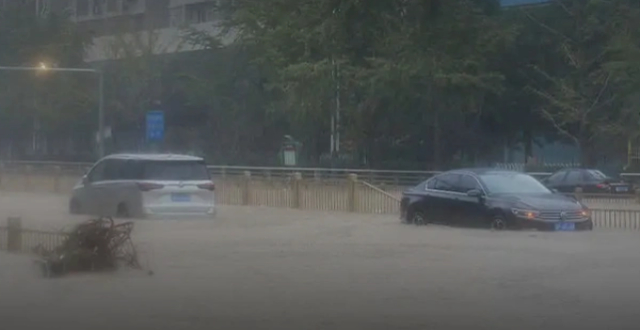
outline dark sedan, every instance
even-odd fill
[[[596,169],[563,169],[542,180],[546,186],[564,193],[571,193],[575,192],[576,188],[582,188],[583,193],[590,193],[594,194],[598,193],[607,194],[633,194],[634,190],[632,184],[611,177]]]
[[[593,225],[588,208],[573,198],[552,192],[537,180],[529,175],[519,172],[491,169],[469,169],[465,170],[455,170],[439,174],[404,192],[401,201],[401,218],[404,222],[419,225],[437,223],[460,226],[487,227],[497,230],[508,229],[534,229],[552,231],[592,230]]]

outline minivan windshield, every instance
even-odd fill
[[[148,161],[144,163],[143,172],[143,179],[146,180],[173,181],[185,181],[189,180],[194,181],[205,180],[209,180],[210,178],[206,165],[203,161]]]
[[[553,193],[537,180],[529,175],[520,173],[502,172],[489,172],[479,176],[490,194],[528,194]]]

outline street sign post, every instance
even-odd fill
[[[163,111],[148,111],[146,115],[146,139],[151,151],[158,152],[160,148],[160,144],[164,137],[165,124],[164,113]]]
[[[146,115],[146,140],[149,142],[158,142],[163,140],[164,136],[165,123],[163,111],[149,111]]]

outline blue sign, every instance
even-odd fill
[[[146,115],[146,135],[147,141],[159,141],[163,140],[164,136],[165,123],[164,120],[164,111],[149,111]]]

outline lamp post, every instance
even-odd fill
[[[98,89],[99,97],[98,120],[98,154],[101,159],[105,154],[104,139],[104,76],[102,70],[87,68],[71,68],[47,67],[45,63],[40,63],[40,65],[33,67],[11,66],[0,66],[0,71],[40,71],[63,72],[92,73],[98,75],[99,80]]]

